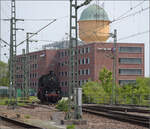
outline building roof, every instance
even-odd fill
[[[95,4],[91,5],[85,9],[83,11],[81,14],[79,21],[92,20],[102,20],[109,21],[108,15],[107,14],[105,10],[101,7],[98,5]]]

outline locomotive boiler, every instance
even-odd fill
[[[55,73],[53,72],[55,71],[50,71],[49,74],[44,75],[39,78],[38,87],[38,92],[37,96],[39,100],[40,99],[41,102],[44,103],[46,102],[51,103],[57,103],[59,99],[60,101],[61,97],[61,88],[59,84],[58,78],[57,78]]]

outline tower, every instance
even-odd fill
[[[94,4],[92,5],[91,5],[85,9],[83,11],[81,14],[79,21],[78,20],[79,26],[79,35],[80,39],[86,43],[95,42],[105,42],[109,37],[109,27],[110,21],[106,12],[103,8],[95,4]]]

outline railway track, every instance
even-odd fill
[[[141,113],[150,113],[148,110],[137,109],[137,111],[135,107],[135,110],[132,108],[112,106],[102,106],[98,105],[94,106],[93,104],[92,106],[88,105],[84,106],[86,105],[83,106],[83,111],[86,112],[97,115],[102,116],[109,117],[109,118],[121,121],[127,122],[138,125],[145,127],[149,127],[150,125],[150,114],[148,115],[144,115]]]
[[[0,116],[1,123],[3,121],[8,123],[11,124],[11,128],[13,124],[15,126],[17,126],[15,127],[19,129],[19,127],[22,129],[42,129],[42,128],[34,126],[35,125],[32,125],[22,122],[12,119],[2,116]]]

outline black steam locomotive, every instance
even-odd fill
[[[54,103],[59,102],[57,101],[61,99],[61,90],[58,79],[56,76],[56,74],[52,71],[50,71],[49,74],[44,75],[39,78],[38,87],[38,92],[37,96],[39,100],[40,99],[41,102],[43,103],[47,102],[46,103],[48,102],[49,103]]]

